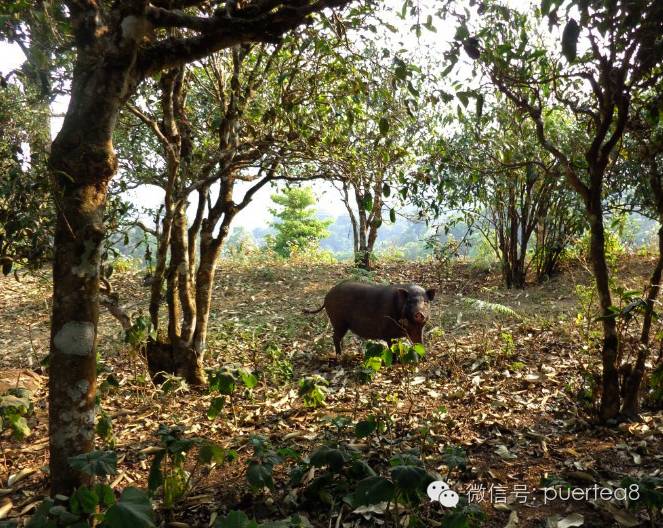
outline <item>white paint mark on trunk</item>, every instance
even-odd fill
[[[64,325],[57,333],[54,338],[54,344],[58,351],[64,354],[83,356],[87,356],[91,354],[93,349],[95,334],[95,328],[93,322],[81,321],[70,321]]]
[[[84,243],[84,250],[79,265],[72,267],[72,273],[77,276],[82,278],[86,276],[93,277],[97,276],[98,261],[97,254],[99,250],[99,246],[92,241],[86,240]]]

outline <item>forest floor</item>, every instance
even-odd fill
[[[415,367],[398,365],[380,370],[371,383],[360,383],[355,374],[362,365],[362,342],[347,336],[343,358],[334,363],[329,324],[324,313],[306,317],[301,308],[319,307],[329,286],[358,273],[345,264],[257,264],[253,261],[222,262],[216,276],[206,367],[241,366],[259,373],[259,384],[252,390],[239,390],[214,421],[206,415],[214,395],[171,382],[168,390],[153,387],[139,358],[125,342],[120,325],[103,310],[99,326],[100,381],[112,375],[118,385],[102,395],[101,408],[111,417],[119,472],[108,480],[118,491],[129,485],[145,488],[158,425],[182,426],[187,437],[204,437],[238,453],[237,459],[211,468],[198,466],[193,455],[186,462],[194,486],[171,510],[164,510],[161,493],[154,497],[163,526],[210,526],[213,519],[237,508],[259,519],[281,519],[297,511],[317,527],[393,526],[394,512],[380,505],[355,511],[331,492],[314,499],[300,485],[288,484],[288,475],[296,463],[288,459],[274,468],[274,489],[252,490],[246,479],[247,464],[252,458],[251,435],[262,435],[275,449],[290,448],[305,457],[325,443],[338,444],[388,477],[388,459],[397,453],[415,453],[427,469],[447,477],[453,490],[466,493],[487,515],[478,525],[491,527],[634,526],[647,523],[645,513],[625,511],[618,503],[596,500],[547,500],[541,481],[567,481],[572,488],[618,488],[623,477],[663,476],[663,411],[644,408],[641,421],[608,428],[595,424],[591,393],[600,357],[587,331],[575,285],[591,285],[591,276],[576,264],[548,282],[515,292],[502,288],[499,275],[460,262],[440,272],[432,264],[394,262],[380,265],[369,277],[375,281],[416,283],[439,289],[426,332],[426,358]],[[27,418],[32,435],[20,441],[0,432],[0,513],[24,523],[47,491],[47,376],[40,364],[49,347],[50,280],[46,270],[42,276],[24,276],[19,283],[11,277],[0,277],[0,392],[16,383],[33,391],[34,413]],[[148,292],[138,270],[116,272],[111,280],[125,307],[132,313],[146,312]],[[649,257],[628,257],[618,265],[619,282],[630,289],[642,290],[653,264]],[[323,407],[306,408],[297,390],[299,379],[318,374],[329,382]],[[420,519],[420,526],[451,526],[443,505],[426,500],[399,513]],[[370,415],[378,417],[387,428],[362,439],[355,435],[354,423]],[[486,302],[510,307],[514,313]]]

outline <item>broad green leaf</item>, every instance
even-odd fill
[[[98,451],[100,450],[71,457],[69,459],[70,466],[74,469],[92,476],[103,477],[109,475],[113,475],[117,473],[117,454],[113,451]]]
[[[253,389],[257,385],[258,381],[257,377],[252,373],[244,369],[240,371],[240,377],[245,386],[249,389]]]
[[[452,445],[448,445],[450,446],[445,447],[443,454],[442,459],[447,466],[451,469],[457,468],[461,469],[465,469],[467,462],[467,457],[464,449],[460,447]]]
[[[154,514],[151,502],[147,494],[143,491],[136,488],[127,488],[123,492],[118,502],[108,509],[103,522],[103,526],[109,528],[151,528],[155,527],[154,520]]]
[[[72,513],[78,514],[82,513],[89,514],[95,513],[100,500],[95,490],[85,486],[80,486],[70,498],[70,504]]]
[[[362,207],[368,212],[372,211],[373,207],[373,198],[371,194],[372,193],[366,193],[363,198],[362,201]]]
[[[212,399],[210,406],[207,412],[208,419],[214,420],[220,413],[224,406],[225,398],[224,396],[220,396]]]
[[[363,505],[368,505],[377,504],[381,502],[389,502],[393,500],[395,496],[395,486],[391,481],[383,477],[377,476],[373,476],[365,479],[359,482],[355,490],[350,497],[352,506],[356,508]]]
[[[254,460],[249,463],[247,470],[247,480],[253,489],[257,491],[266,487],[270,489],[274,487],[273,477],[272,475],[273,467],[268,464],[263,464],[258,461]]]
[[[310,464],[316,467],[321,467],[328,466],[332,471],[337,472],[341,470],[346,461],[346,456],[338,449],[332,448],[328,446],[322,446],[313,452],[310,457]]]
[[[10,413],[5,416],[5,419],[9,424],[13,432],[14,437],[19,440],[21,440],[27,437],[32,433],[29,427],[25,418],[16,413]]]
[[[364,420],[359,421],[355,426],[355,437],[360,438],[368,437],[376,431],[377,427],[377,423],[374,417]]]
[[[205,464],[209,464],[213,462],[218,464],[222,463],[226,461],[226,451],[220,446],[214,443],[210,442],[205,442],[200,448],[198,455],[200,461]]]

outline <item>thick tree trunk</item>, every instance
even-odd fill
[[[195,329],[196,313],[196,308],[194,302],[193,286],[190,275],[189,266],[189,247],[186,212],[183,205],[177,209],[174,219],[173,226],[173,231],[171,239],[171,260],[174,272],[176,276],[179,305],[181,308],[182,316],[181,329],[179,333],[179,337],[184,344],[190,344],[193,333]]]
[[[108,89],[109,81],[103,77],[90,79],[86,74],[87,83],[74,81],[70,106],[62,129],[52,146],[50,160],[57,214],[54,245],[53,282],[53,307],[51,329],[51,349],[49,367],[49,429],[51,493],[68,495],[76,486],[88,481],[88,477],[72,469],[69,464],[69,457],[93,450],[94,443],[96,375],[96,346],[98,311],[100,248],[105,233],[103,219],[107,185],[116,170],[117,164],[110,138],[120,99]]]
[[[609,273],[605,255],[605,241],[602,210],[599,196],[594,196],[588,208],[588,215],[590,223],[590,256],[598,294],[601,311],[603,331],[604,336],[601,355],[602,359],[602,394],[599,414],[602,421],[612,420],[618,417],[620,409],[620,396],[619,377],[617,365],[618,347],[618,340],[615,316],[611,311],[612,303],[609,282]]]
[[[200,362],[202,362],[206,345],[206,341],[214,280],[216,267],[216,263],[220,253],[221,245],[210,245],[203,247],[201,244],[201,256],[196,278],[196,299],[197,313],[196,330],[194,334],[193,344],[193,348]]]

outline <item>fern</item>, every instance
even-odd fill
[[[513,317],[519,319],[523,317],[511,308],[505,305],[472,298],[463,298],[464,303],[479,311],[486,312],[490,312],[501,315]]]

